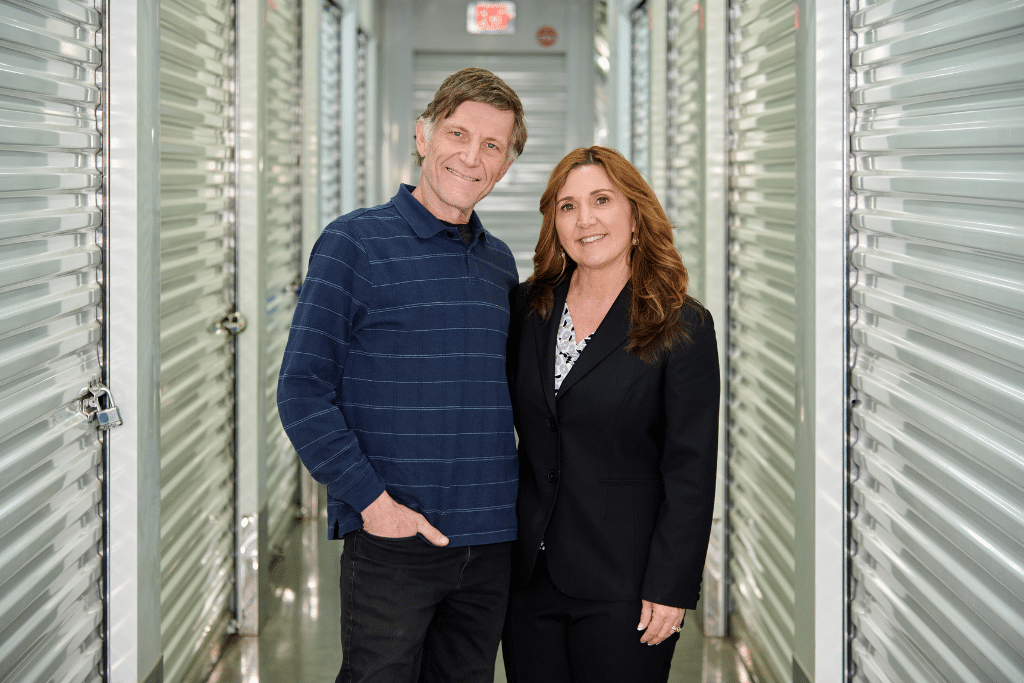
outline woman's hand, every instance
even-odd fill
[[[676,632],[680,631],[686,609],[667,606],[645,600],[642,600],[642,609],[639,624],[636,630],[645,632],[641,639],[641,643],[645,643],[649,645],[657,645]]]

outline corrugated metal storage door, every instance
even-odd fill
[[[851,22],[858,39],[850,62],[858,77],[850,97],[857,116],[851,146],[855,157],[851,304],[852,462],[851,656],[855,682],[1006,682],[1024,679],[1024,208],[1024,1],[995,2],[864,3]]]
[[[300,25],[297,3],[278,3],[276,11],[268,12],[266,20],[267,97],[266,104],[266,306],[266,421],[264,426],[267,446],[268,538],[271,549],[279,547],[298,512],[299,460],[281,424],[277,409],[276,391],[280,367],[296,303],[301,267],[301,108]]]
[[[594,0],[594,24],[595,32],[594,39],[595,59],[594,82],[594,144],[609,146],[610,122],[609,83],[611,64],[611,49],[609,43],[609,13],[608,0]]]
[[[631,97],[631,162],[650,183],[651,177],[650,143],[651,127],[650,103],[651,99],[651,30],[650,19],[646,3],[641,2],[631,14],[631,61],[632,65],[630,89]]]
[[[104,458],[97,432],[78,411],[77,398],[84,388],[101,377],[102,291],[98,278],[102,266],[101,153],[98,74],[103,58],[96,44],[102,14],[81,4],[0,4],[0,213],[0,679],[7,681],[103,681],[103,486]]]
[[[795,322],[795,70],[794,4],[788,0],[733,1],[730,11],[730,84],[729,314],[729,348],[730,366],[728,412],[729,483],[729,547],[733,622],[756,671],[767,680],[791,681],[794,628],[794,576]]]
[[[320,27],[320,88],[319,105],[320,109],[319,142],[320,214],[318,222],[322,228],[341,214],[342,178],[341,150],[342,140],[341,94],[342,72],[341,30],[342,12],[333,2],[324,2],[322,10],[322,19]]]
[[[526,111],[529,136],[523,154],[515,161],[506,175],[476,208],[484,227],[506,243],[514,255],[521,280],[525,280],[533,271],[532,259],[541,223],[539,202],[551,171],[567,152],[567,87],[564,54],[450,54],[416,53],[414,57],[414,91],[412,122],[424,110],[445,77],[465,67],[475,66],[487,69],[499,76],[517,93]]]
[[[370,137],[369,114],[369,85],[368,80],[369,58],[369,37],[363,30],[356,30],[356,86],[355,90],[356,162],[356,188],[355,197],[356,207],[365,207],[369,204],[368,188],[371,148],[375,142]]]
[[[218,329],[220,318],[234,309],[234,239],[233,4],[223,0],[166,0],[161,3],[161,368],[161,514],[162,642],[166,682],[186,681],[193,667],[204,667],[222,642],[231,618],[234,570],[234,359],[232,338]]]
[[[696,295],[700,290],[705,267],[703,255],[704,212],[703,171],[704,96],[703,79],[702,14],[689,0],[670,0],[668,5],[667,162],[667,195],[665,199],[665,209],[669,219],[676,227],[675,242],[690,276],[690,292]]]

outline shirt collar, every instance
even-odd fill
[[[412,195],[415,186],[402,183],[398,192],[392,200],[399,213],[411,225],[413,230],[420,238],[425,239],[435,236],[440,233],[451,229],[434,216],[431,212]],[[484,238],[488,235],[475,211],[470,216],[469,224],[475,237]]]

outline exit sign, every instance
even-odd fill
[[[513,34],[515,30],[515,2],[469,2],[467,8],[467,32],[477,34]]]

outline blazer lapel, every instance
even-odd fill
[[[553,294],[553,305],[552,312],[547,322],[540,320],[539,316],[533,316],[535,341],[537,346],[537,354],[542,391],[553,414],[557,414],[555,400],[554,379],[555,349],[557,333],[563,308],[565,303],[571,274],[574,267],[574,263],[555,288]]]
[[[630,318],[631,285],[627,282],[588,343],[562,382],[558,394],[560,400],[569,389],[613,351],[627,341]],[[563,293],[558,309],[559,317],[565,300],[565,293]],[[552,335],[549,348],[554,349],[554,336]],[[553,390],[553,368],[552,366],[550,386]],[[553,366],[553,350],[551,363]]]

